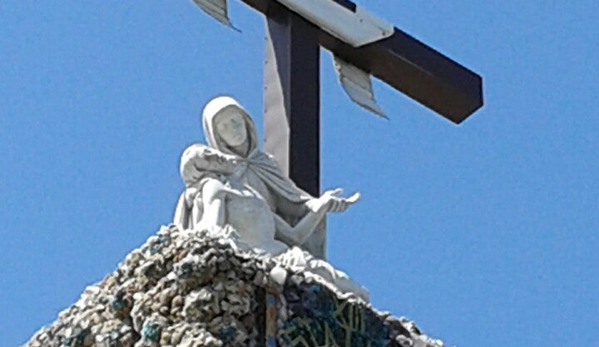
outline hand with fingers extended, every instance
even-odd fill
[[[318,198],[308,202],[308,206],[315,212],[323,211],[326,212],[344,212],[351,205],[358,201],[360,197],[360,193],[355,193],[351,196],[347,198],[337,196],[342,192],[342,189],[337,188],[339,189],[329,190],[322,194],[322,196]]]

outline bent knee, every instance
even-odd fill
[[[218,199],[224,198],[226,192],[226,188],[224,184],[220,181],[216,179],[210,179],[203,185],[202,192],[202,198],[205,202],[209,202]]]

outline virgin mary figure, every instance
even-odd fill
[[[213,99],[205,106],[202,117],[204,132],[209,146],[195,144],[185,150],[181,160],[181,173],[186,185],[186,190],[181,196],[175,214],[174,222],[189,230],[199,225],[224,227],[229,224],[257,249],[258,243],[270,243],[266,252],[277,253],[284,248],[297,246],[320,258],[324,258],[324,236],[315,232],[327,212],[341,212],[358,199],[359,194],[346,199],[337,197],[338,190],[327,191],[320,198],[315,198],[298,188],[281,170],[273,157],[259,150],[257,132],[251,117],[236,100],[227,96],[220,96]],[[276,246],[275,240],[286,245]]]

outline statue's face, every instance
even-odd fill
[[[217,132],[226,144],[233,147],[242,145],[247,139],[247,131],[245,125],[244,117],[239,109],[232,107],[228,107],[219,114],[214,121]]]

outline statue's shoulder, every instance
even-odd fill
[[[187,160],[188,160],[192,157],[196,156],[199,154],[207,153],[214,149],[211,148],[211,147],[205,144],[201,143],[194,143],[185,148],[185,149],[182,154],[181,159],[182,161]]]
[[[204,177],[212,175],[225,174],[231,171],[233,164],[232,159],[230,157],[216,149],[205,144],[199,143],[188,146],[183,152],[180,163],[180,173],[187,186],[195,184]]]

